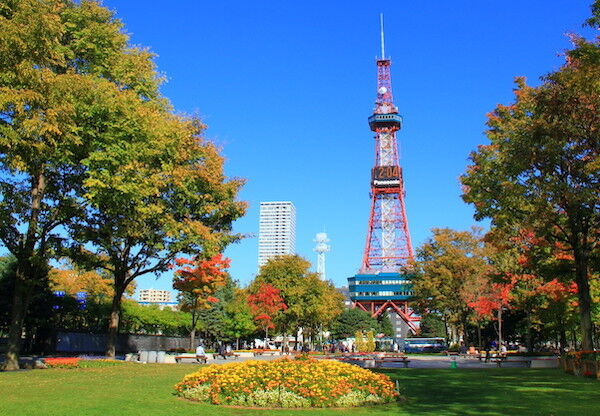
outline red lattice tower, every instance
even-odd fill
[[[370,129],[375,132],[375,165],[372,170],[371,183],[371,205],[369,225],[360,273],[367,272],[380,271],[399,272],[414,256],[409,231],[404,199],[405,194],[401,167],[399,162],[396,132],[400,130],[402,125],[402,118],[393,102],[390,68],[391,60],[385,58],[382,37],[382,58],[377,60],[377,98],[374,113],[369,119]]]
[[[409,231],[404,199],[405,195],[402,172],[399,162],[398,147],[395,133],[402,128],[402,118],[393,102],[392,87],[390,71],[391,61],[385,58],[382,17],[381,43],[382,47],[381,59],[377,59],[377,97],[374,112],[369,118],[370,129],[375,132],[375,163],[371,173],[371,206],[368,232],[360,270],[358,274],[348,278],[350,296],[353,306],[368,312],[375,317],[389,310],[396,313],[413,333],[418,333],[420,318],[408,305],[412,299],[412,276],[408,267],[414,256]]]

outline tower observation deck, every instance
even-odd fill
[[[412,294],[410,262],[414,257],[409,231],[404,199],[405,194],[402,170],[399,161],[396,133],[402,128],[403,119],[393,101],[391,77],[391,60],[385,57],[383,23],[383,16],[381,22],[381,58],[376,59],[377,69],[377,96],[373,113],[368,119],[369,127],[375,134],[375,161],[371,173],[371,207],[365,247],[359,273],[348,279],[349,283],[350,298],[354,306],[369,312],[375,317],[388,310],[395,312],[414,333],[418,330],[419,317],[410,309],[409,304]]]

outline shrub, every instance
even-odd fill
[[[365,352],[374,352],[376,346],[373,331],[368,331],[366,337],[365,348]]]
[[[311,358],[291,359],[287,357],[272,361],[249,361],[220,365],[209,365],[192,374],[188,375],[175,386],[177,394],[185,398],[208,403],[260,407],[280,407],[284,408],[307,407],[347,407],[392,402],[399,396],[391,380],[385,375],[372,372],[354,365],[331,360],[316,360]]]
[[[94,360],[82,360],[78,363],[80,368],[95,368],[112,367],[112,366],[124,364],[125,362],[120,360],[102,359],[96,359]]]

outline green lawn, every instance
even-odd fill
[[[233,409],[187,402],[174,396],[172,386],[186,374],[195,370],[193,365],[126,364],[114,367],[70,370],[56,369],[0,373],[0,415],[45,415],[50,416],[91,415],[164,415],[175,416],[198,415],[335,415],[514,415],[600,415],[600,381],[574,377],[552,369],[404,369],[384,371],[393,378],[400,380],[407,401],[398,404],[367,408],[339,410],[259,410]]]

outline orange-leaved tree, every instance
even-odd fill
[[[275,327],[273,321],[274,317],[279,311],[283,311],[287,309],[287,305],[283,301],[279,289],[270,284],[261,283],[255,293],[251,293],[248,297],[248,303],[255,320],[262,327],[265,332],[265,347],[267,346],[268,334],[268,330]]]
[[[223,257],[220,253],[209,259],[204,259],[199,256],[192,260],[181,258],[176,259],[176,263],[179,268],[175,272],[173,283],[173,288],[180,292],[179,299],[181,310],[191,313],[190,342],[190,348],[195,348],[195,336],[201,309],[209,309],[212,304],[218,302],[217,298],[213,296],[217,290],[225,286],[227,278],[226,270],[230,264],[230,259]]]

